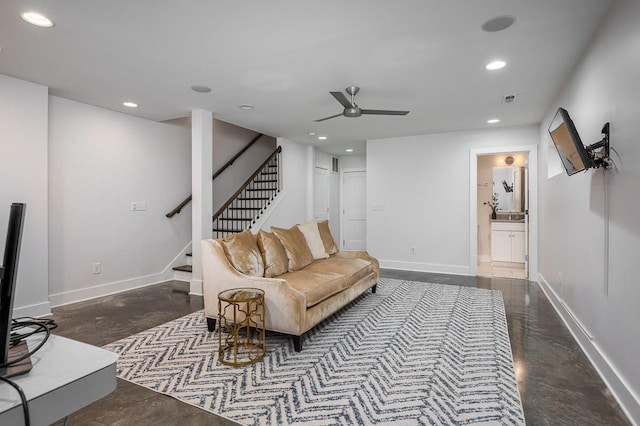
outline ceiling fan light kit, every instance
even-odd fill
[[[356,86],[350,86],[345,89],[346,93],[350,95],[350,101],[343,92],[329,92],[344,108],[342,113],[316,120],[313,121],[320,122],[341,116],[352,118],[356,118],[362,115],[406,115],[411,111],[385,110],[379,110],[361,109],[355,102],[354,97],[359,92],[360,88]]]

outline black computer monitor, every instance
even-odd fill
[[[6,364],[9,356],[13,303],[19,256],[26,205],[21,203],[12,203],[10,210],[8,229],[5,241],[4,258],[2,266],[0,268],[0,364]]]

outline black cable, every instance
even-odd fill
[[[24,393],[20,386],[8,379],[4,377],[0,376],[0,380],[7,383],[15,389],[16,389],[19,394],[22,404],[25,422],[25,426],[30,426],[30,420],[28,406],[28,402]]]
[[[14,319],[12,325],[12,332],[10,338],[10,345],[13,347],[28,337],[36,334],[42,332],[46,333],[45,337],[41,340],[35,348],[22,356],[12,360],[12,361],[0,364],[0,368],[4,368],[20,362],[28,358],[39,350],[46,342],[51,334],[51,330],[56,328],[57,326],[53,320],[38,320],[33,318],[29,318],[25,321],[21,319]],[[21,330],[26,327],[30,327],[35,325],[36,329],[26,333],[16,333],[13,331]]]

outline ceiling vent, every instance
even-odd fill
[[[510,104],[515,102],[517,97],[517,95],[515,94],[511,94],[507,95],[504,95],[502,99],[502,103],[505,104]]]

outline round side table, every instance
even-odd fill
[[[264,323],[264,291],[256,288],[236,288],[224,291],[218,294],[218,308],[219,360],[222,364],[236,367],[250,365],[262,359],[266,353],[266,345]]]

